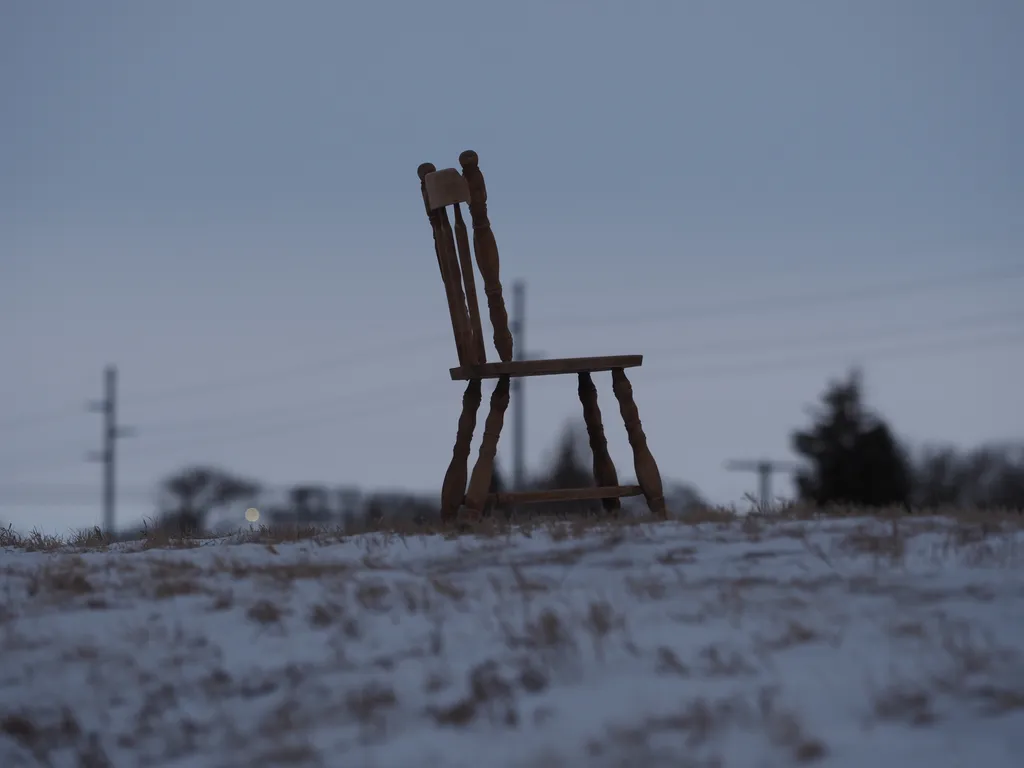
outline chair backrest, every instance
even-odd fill
[[[422,197],[433,232],[435,251],[446,293],[460,366],[478,365],[486,362],[486,356],[469,238],[461,207],[463,203],[468,204],[473,228],[472,250],[483,281],[493,333],[493,343],[501,361],[507,362],[513,359],[513,342],[502,291],[498,250],[488,217],[486,188],[476,152],[468,150],[458,156],[463,173],[453,168],[438,170],[431,162],[420,165],[417,172],[420,179]],[[454,208],[454,232],[447,211],[448,205]]]

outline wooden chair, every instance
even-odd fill
[[[625,369],[642,365],[642,355],[525,360],[513,360],[513,344],[499,274],[499,255],[488,217],[486,188],[475,151],[465,151],[459,157],[462,173],[453,168],[439,170],[427,162],[418,167],[422,196],[433,232],[435,251],[443,280],[460,366],[450,369],[451,380],[467,381],[453,455],[442,485],[441,517],[451,520],[464,504],[473,516],[480,516],[490,504],[511,505],[534,502],[600,499],[605,510],[615,514],[620,508],[619,498],[643,494],[652,513],[667,517],[661,477],[644,433]],[[489,494],[496,450],[510,396],[510,378],[559,374],[575,374],[592,452],[596,487]],[[631,446],[638,486],[621,486],[609,454],[592,373],[611,371],[612,383]],[[473,227],[473,249],[482,279],[499,362],[487,362],[468,233],[461,206],[467,203]],[[481,380],[497,378],[485,424],[479,455],[467,485],[468,461],[481,400]],[[446,207],[454,208],[454,232]]]

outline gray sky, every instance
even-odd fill
[[[528,348],[551,355],[645,353],[645,366],[632,375],[638,406],[664,477],[694,482],[712,502],[737,502],[757,481],[721,468],[728,457],[789,457],[788,435],[831,377],[864,363],[868,397],[906,440],[970,443],[1023,435],[1024,289],[1024,111],[1019,76],[1024,69],[1024,5],[1016,0],[938,0],[458,3],[282,1],[7,0],[0,10],[0,517],[20,528],[65,529],[99,522],[99,467],[82,459],[99,442],[100,422],[83,404],[99,395],[105,363],[120,366],[123,420],[140,434],[121,443],[122,521],[149,512],[137,491],[188,461],[211,461],[275,484],[308,481],[437,491],[449,459],[463,387],[446,376],[456,354],[414,169],[424,160],[451,167],[466,147],[480,152],[506,286],[528,281]],[[539,468],[565,419],[579,412],[574,380],[557,377],[528,381],[528,457]],[[607,377],[598,380],[614,460],[625,477],[633,468]],[[499,462],[509,469],[509,431],[499,447]]]

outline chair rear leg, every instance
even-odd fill
[[[581,371],[578,376],[578,395],[583,408],[583,413],[593,457],[593,469],[596,486],[602,487],[618,485],[617,473],[609,452],[598,401],[598,394],[590,373]],[[616,514],[622,509],[619,498],[604,498],[601,502],[606,512]]]
[[[466,494],[469,456],[479,408],[482,400],[481,389],[481,380],[475,379],[469,382],[463,396],[462,411],[458,422],[457,435],[452,458],[443,482],[441,498],[441,517],[443,521],[449,521],[455,518]]]

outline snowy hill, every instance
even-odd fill
[[[1017,766],[1024,753],[1024,534],[1015,529],[954,519],[751,520],[696,524],[557,524],[475,535],[312,537],[286,543],[270,533],[204,541],[180,549],[121,545],[93,550],[0,550],[0,766],[338,766],[344,768],[663,766]]]

